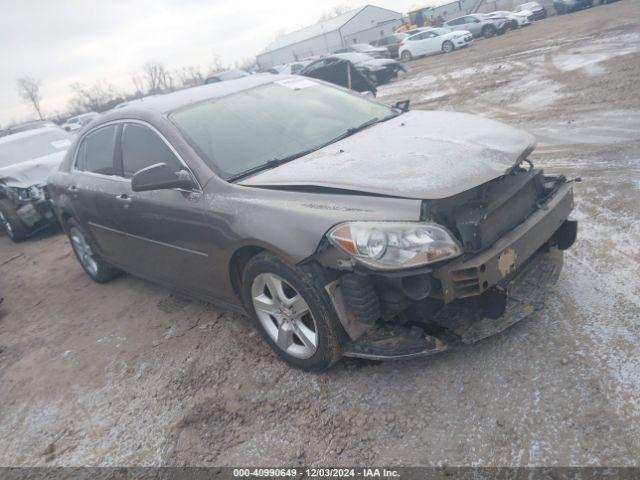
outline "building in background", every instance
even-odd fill
[[[367,5],[333,18],[285,35],[279,38],[269,45],[265,51],[257,56],[257,62],[260,68],[265,69],[277,65],[302,60],[306,58],[329,54],[338,49],[356,43],[369,43],[382,37],[392,34],[397,27],[402,24],[402,13],[371,5]]]

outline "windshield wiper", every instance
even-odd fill
[[[244,178],[258,172],[270,169],[291,161],[302,156],[309,154],[321,147],[315,147],[286,157],[275,159],[271,159],[264,163],[232,176],[227,179],[227,181],[233,182]]]
[[[381,120],[377,117],[371,119],[358,126],[349,128],[343,133],[337,137],[320,145],[286,157],[270,160],[262,164],[232,176],[227,179],[227,181],[233,182],[247,177],[258,172],[270,169],[291,161],[325,147],[331,144],[353,135],[375,124],[397,116],[396,113],[385,117]]]

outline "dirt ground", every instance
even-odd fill
[[[623,1],[548,20],[498,38],[477,41],[467,49],[408,63],[409,74],[379,90],[383,100],[411,99],[414,108],[468,111],[515,124],[536,134],[540,142],[532,160],[549,171],[583,179],[576,187],[579,240],[566,256],[565,269],[544,311],[490,339],[434,357],[404,362],[378,363],[345,359],[325,375],[304,374],[277,360],[246,319],[126,275],[107,285],[93,284],[77,264],[66,238],[58,231],[45,232],[20,245],[0,237],[0,343],[0,465],[371,465],[638,465],[640,457],[640,127],[640,1]]]

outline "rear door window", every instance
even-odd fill
[[[115,142],[117,127],[116,125],[111,125],[99,129],[88,134],[83,141],[78,151],[78,156],[76,162],[76,167],[78,170],[105,175],[114,175],[114,156]]]
[[[143,125],[129,123],[124,126],[121,140],[123,168],[125,178],[131,178],[138,171],[155,164],[161,163],[165,163],[171,167],[175,171],[180,171],[183,167],[181,163],[165,142],[153,131],[149,128]]]

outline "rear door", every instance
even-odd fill
[[[210,267],[210,250],[215,247],[210,230],[204,222],[203,205],[204,199],[202,191],[198,188],[192,190],[172,189],[138,192],[132,192],[129,181],[137,171],[157,163],[166,163],[176,171],[188,169],[168,142],[154,129],[143,123],[125,123],[121,136],[121,174],[126,181],[128,202],[120,207],[125,219],[124,226],[129,239],[130,255],[128,262],[132,271],[141,276],[192,292],[209,294],[214,288],[214,269]]]
[[[92,238],[98,254],[107,261],[116,265],[126,267],[127,241],[123,228],[119,197],[127,191],[127,184],[115,174],[115,146],[119,125],[113,124],[101,127],[88,133],[79,145],[74,164],[75,182],[68,187],[69,193],[74,199],[74,213],[84,229]]]
[[[468,17],[464,17],[465,22],[459,30],[461,29],[470,31],[475,37],[481,34],[481,30],[482,24],[476,17],[470,16],[466,16]]]

